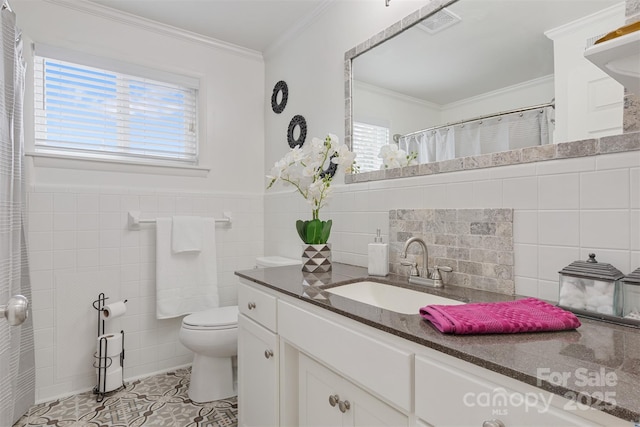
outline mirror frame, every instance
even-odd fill
[[[345,183],[347,184],[451,172],[552,160],[640,150],[640,132],[630,132],[620,134],[590,139],[535,146],[507,151],[492,153],[403,167],[356,173],[345,174]],[[460,0],[432,0],[430,3],[380,32],[345,53],[344,73],[345,83],[345,143],[352,149],[353,111],[352,95],[353,91],[352,72],[352,61],[357,57],[413,26],[423,19]]]

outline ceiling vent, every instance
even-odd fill
[[[461,21],[460,17],[446,8],[444,8],[439,11],[435,13],[425,19],[418,24],[418,27],[433,35]]]

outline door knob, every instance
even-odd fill
[[[505,427],[505,425],[501,420],[497,419],[491,419],[493,420],[484,421],[482,425],[482,427]]]
[[[0,307],[0,316],[6,318],[8,322],[11,326],[16,326],[21,324],[27,319],[28,315],[29,302],[27,298],[21,295],[15,295],[9,299],[8,304]]]
[[[256,307],[256,306],[255,302],[249,302],[247,305],[249,310],[255,309]]]
[[[269,350],[265,350],[264,355],[266,359],[268,359],[272,357],[273,357],[274,354],[272,350],[268,349]]]

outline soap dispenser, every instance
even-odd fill
[[[377,229],[377,234],[374,239],[374,243],[370,243],[368,246],[368,274],[374,276],[386,276],[389,272],[389,266],[388,245],[387,243],[383,243],[380,229]]]

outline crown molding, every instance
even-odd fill
[[[353,80],[353,88],[360,88],[367,91],[403,101],[404,102],[412,103],[423,107],[440,110],[442,106],[438,104],[418,98],[414,97],[391,90],[384,88],[379,87],[368,83],[356,80]]]
[[[444,112],[445,111],[462,107],[466,105],[477,103],[497,96],[510,93],[519,90],[524,90],[546,84],[553,84],[554,80],[554,74],[540,77],[521,83],[516,84],[502,88],[479,95],[450,103],[442,106]],[[549,100],[550,103],[553,100]]]
[[[554,40],[567,34],[571,34],[578,30],[589,27],[603,20],[620,16],[624,18],[625,12],[625,2],[623,2],[616,4],[605,9],[579,19],[570,22],[555,28],[545,31],[544,33],[549,39]]]
[[[42,0],[48,3],[58,6],[99,17],[105,19],[162,35],[193,43],[204,45],[208,47],[223,50],[227,52],[262,61],[263,57],[261,52],[250,49],[220,40],[182,29],[138,16],[85,0]]]
[[[266,58],[272,55],[279,50],[281,46],[301,33],[310,25],[318,19],[328,8],[335,0],[323,0],[313,11],[290,27],[288,30],[281,35],[263,51],[263,56]]]

